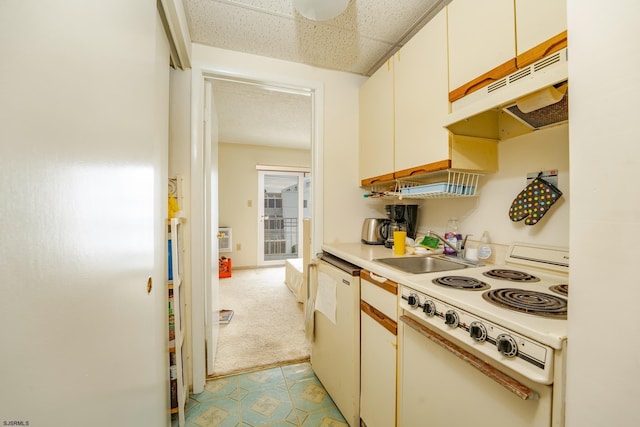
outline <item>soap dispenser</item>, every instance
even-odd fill
[[[481,259],[485,260],[489,258],[491,256],[492,252],[491,248],[489,244],[489,235],[488,231],[485,230],[482,235],[480,241],[478,249],[478,258]]]
[[[444,247],[444,253],[451,255],[457,254],[460,248],[461,241],[458,240],[458,224],[457,217],[453,216],[448,220],[447,229],[444,236],[445,240],[452,246],[450,247],[446,245]],[[456,249],[452,249],[452,247]]]

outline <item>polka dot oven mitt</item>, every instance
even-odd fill
[[[552,184],[542,179],[539,175],[520,192],[514,200],[509,210],[509,217],[514,223],[524,219],[526,225],[534,225],[546,214],[551,206],[562,196],[562,192]]]

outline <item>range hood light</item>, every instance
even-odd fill
[[[552,105],[562,100],[567,91],[568,85],[566,83],[557,88],[553,86],[548,87],[533,93],[517,100],[516,104],[520,111],[527,113]]]

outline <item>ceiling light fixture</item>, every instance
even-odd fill
[[[310,20],[321,21],[332,19],[343,13],[349,4],[349,0],[293,0],[293,5],[301,15]]]

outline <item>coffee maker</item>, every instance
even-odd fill
[[[417,219],[417,213],[418,205],[410,205],[394,204],[392,205],[385,205],[385,211],[389,219],[387,238],[385,242],[385,247],[389,248],[393,247],[393,231],[406,231],[408,237],[415,239],[416,235]]]

